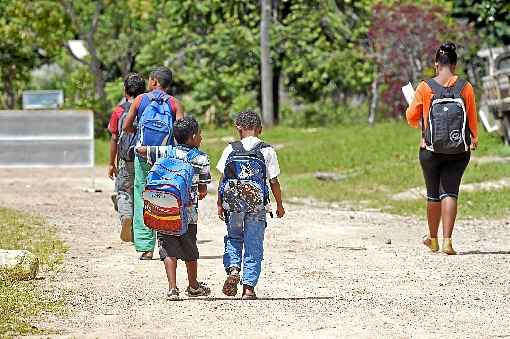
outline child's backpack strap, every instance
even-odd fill
[[[244,146],[241,141],[237,141],[230,143],[230,144],[234,152],[246,152],[246,148],[245,150]]]
[[[201,152],[195,147],[188,151],[187,156],[187,161],[190,162],[195,158],[201,154]]]
[[[261,141],[257,144],[255,146],[253,149],[253,150],[257,150],[258,151],[264,149],[262,148],[267,148],[272,146]]]
[[[151,102],[157,100],[156,96],[151,92],[147,92],[149,93],[145,93],[145,94],[149,100],[149,102]]]

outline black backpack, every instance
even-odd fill
[[[241,141],[231,142],[232,151],[228,157],[225,166],[223,180],[220,184],[219,193],[223,208],[227,211],[232,212],[253,212],[263,210],[265,205],[269,202],[269,190],[267,184],[267,174],[265,160],[261,150],[271,146],[260,141],[252,150],[246,150]]]
[[[470,134],[467,121],[467,116],[464,102],[461,93],[467,82],[462,79],[458,79],[453,87],[444,87],[433,79],[426,81],[433,93],[428,120],[428,126],[423,132],[427,149],[436,153],[447,154],[458,154],[468,151],[471,143]]]
[[[128,114],[131,104],[128,100],[121,105],[124,111],[119,120],[118,125],[119,136],[117,146],[117,157],[126,161],[130,162],[134,161],[135,154],[134,149],[136,145],[137,139],[137,133],[128,133],[123,130],[123,123]],[[136,121],[135,124],[136,127]]]

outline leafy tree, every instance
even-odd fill
[[[83,40],[89,54],[85,59],[77,59],[66,45],[69,55],[88,68],[89,73],[93,76],[93,108],[96,112],[96,127],[104,131],[110,108],[107,98],[106,87],[107,82],[114,81],[119,77],[124,76],[134,69],[137,56],[144,43],[146,35],[155,29],[155,24],[159,16],[159,1],[143,0],[132,1],[128,0],[107,0],[85,1],[59,0],[60,7],[65,15],[70,31],[67,38],[75,38]]]
[[[277,63],[285,77],[285,84],[290,89],[292,97],[302,102],[318,102],[332,100],[334,104],[347,103],[347,99],[354,94],[364,93],[372,78],[372,64],[364,55],[360,42],[366,34],[368,27],[367,19],[370,11],[370,1],[320,1],[292,0],[294,1],[282,1],[281,16],[279,24],[276,29],[274,47]]]
[[[469,22],[474,23],[476,30],[489,38],[487,42],[491,46],[502,45],[510,45],[510,3],[506,0],[453,0],[453,16],[461,18],[466,18]]]
[[[48,1],[27,2],[23,1],[0,0],[0,11],[2,15],[0,19],[0,73],[4,95],[4,106],[11,109],[15,108],[20,91],[28,82],[32,69],[51,59],[58,47],[62,37],[63,20],[55,4]]]
[[[204,115],[207,123],[223,124],[232,112],[242,109],[258,107],[259,85],[259,42],[258,37],[259,9],[256,3],[238,0],[228,1],[212,1],[207,3],[187,0],[185,1],[168,1],[161,10],[163,14],[157,24],[157,31],[147,36],[146,42],[138,59],[140,69],[147,70],[159,63],[164,63],[175,72],[175,85],[172,91],[177,95],[184,94],[183,99],[186,112],[196,115]]]
[[[444,39],[450,36],[458,36],[459,32],[469,32],[469,27],[456,22],[452,25],[448,25],[449,12],[442,6],[427,4],[420,6],[413,4],[397,4],[388,5],[381,3],[374,6],[372,22],[368,34],[370,44],[369,52],[376,64],[375,80],[377,84],[384,84],[384,90],[382,96],[382,101],[389,110],[389,116],[400,116],[405,109],[405,105],[400,88],[410,80],[415,86],[421,79],[432,76],[433,72],[432,68],[435,52]],[[460,39],[461,45],[457,39],[456,43],[462,47],[462,42],[468,43],[468,39]],[[466,33],[462,36],[466,38]]]

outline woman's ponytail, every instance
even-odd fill
[[[457,59],[456,46],[454,43],[450,42],[446,42],[440,46],[436,53],[436,56],[435,61],[438,63],[442,65],[456,65],[457,63]]]

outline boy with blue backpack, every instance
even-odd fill
[[[173,97],[167,94],[172,81],[172,72],[167,68],[162,66],[154,69],[149,75],[149,93],[142,94],[135,99],[124,122],[124,131],[129,132],[137,132],[139,146],[165,146],[174,144],[173,131],[173,123],[184,116],[182,105]],[[143,158],[136,156],[134,163],[135,169],[134,192],[134,207],[133,230],[135,250],[142,253],[139,260],[152,260],[156,237],[155,233],[145,226],[143,218],[143,201],[142,196],[150,166]],[[133,127],[137,119],[137,129]]]
[[[115,179],[115,189],[116,195],[112,197],[120,218],[121,224],[121,232],[120,236],[121,240],[127,242],[132,241],[133,196],[134,170],[134,144],[136,137],[134,133],[127,133],[122,130],[122,126],[133,100],[139,95],[144,93],[146,88],[145,81],[142,76],[136,73],[131,73],[124,79],[124,102],[118,105],[113,111],[108,125],[108,129],[111,135],[109,158],[108,175],[112,180]]]
[[[246,111],[238,114],[235,124],[241,140],[232,143],[226,147],[217,165],[217,169],[221,172],[222,176],[220,183],[217,206],[219,217],[227,223],[227,234],[224,240],[225,246],[223,262],[227,275],[223,288],[223,293],[229,296],[235,296],[237,292],[237,286],[241,280],[240,273],[242,269],[242,281],[243,287],[242,298],[249,300],[257,298],[254,289],[258,281],[261,271],[261,264],[263,257],[263,243],[266,224],[266,211],[269,201],[269,189],[267,185],[268,180],[277,206],[276,212],[277,218],[282,218],[285,213],[282,201],[281,190],[278,178],[280,171],[276,152],[271,146],[261,141],[258,137],[262,131],[262,125],[260,117],[252,111]]]
[[[202,139],[198,122],[193,117],[186,117],[176,121],[173,126],[175,138],[177,142],[177,146],[142,146],[137,148],[137,153],[147,158],[149,162],[154,164],[148,175],[146,187],[143,194],[144,204],[144,220],[146,225],[157,232],[160,258],[164,263],[169,284],[168,300],[179,300],[179,291],[176,280],[177,259],[185,260],[189,285],[185,292],[189,297],[205,296],[210,293],[210,289],[204,284],[197,281],[197,260],[199,256],[197,241],[198,201],[206,197],[207,191],[207,184],[211,182],[210,165],[208,155],[198,150]]]

